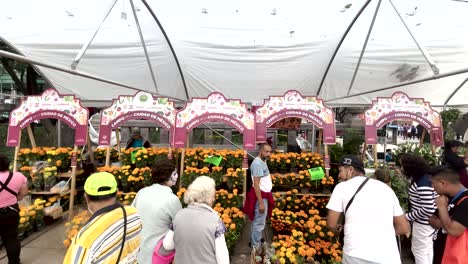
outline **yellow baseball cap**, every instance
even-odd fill
[[[100,172],[92,174],[88,177],[85,183],[84,188],[85,192],[89,195],[94,196],[101,196],[111,194],[117,192],[117,183],[114,176],[110,173],[106,172]]]

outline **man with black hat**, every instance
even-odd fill
[[[117,187],[117,183],[114,176],[107,172],[101,172],[90,175],[87,179],[84,186],[85,196],[89,211],[93,214],[86,224],[73,239],[65,257],[63,263],[95,263],[112,264],[117,263],[124,264],[137,263],[137,256],[140,245],[140,233],[142,227],[140,217],[137,213],[136,208],[129,206],[123,206],[116,201]]]
[[[386,264],[401,263],[395,234],[406,234],[410,232],[409,224],[394,192],[389,186],[379,181],[365,177],[363,162],[358,157],[351,155],[345,155],[339,162],[339,178],[342,182],[336,186],[327,205],[329,211],[327,221],[328,225],[332,230],[344,232],[343,264],[350,264],[373,263]],[[342,213],[345,223],[344,227],[338,223]]]

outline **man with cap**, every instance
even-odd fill
[[[403,211],[395,194],[389,186],[379,181],[365,177],[363,162],[357,157],[352,155],[346,155],[339,161],[339,178],[341,182],[335,188],[327,205],[328,215],[327,224],[332,230],[344,232],[343,264],[366,264],[370,263],[389,264],[401,263],[401,261],[395,234],[405,234],[409,233],[410,228]],[[342,213],[346,224],[343,226],[338,222]]]
[[[137,263],[136,257],[139,250],[140,242],[140,232],[142,227],[139,215],[134,207],[122,205],[116,201],[117,187],[117,182],[112,174],[105,172],[100,172],[89,176],[85,183],[84,187],[86,200],[88,208],[92,215],[86,224],[73,239],[65,257],[63,263],[97,263],[110,264],[118,263],[122,264],[127,263]]]
[[[141,136],[141,133],[139,129],[138,128],[134,128],[131,132],[131,137],[129,141],[127,142],[126,149],[133,148],[142,148],[140,147],[150,148],[151,146],[151,144]]]

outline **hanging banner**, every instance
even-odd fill
[[[101,116],[99,138],[99,144],[104,145],[110,145],[111,131],[123,123],[129,120],[141,120],[139,119],[151,120],[160,125],[165,130],[172,132],[174,128],[176,114],[176,110],[174,106],[174,102],[164,97],[155,97],[149,93],[143,92],[139,92],[132,96],[121,96],[117,99],[114,99],[111,106],[103,110]],[[172,142],[173,133],[170,133],[170,142]]]
[[[29,96],[23,99],[22,100],[20,105],[10,113],[7,141],[7,146],[17,146],[19,138],[20,130],[26,127],[33,122],[48,118],[57,119],[62,121],[75,130],[75,145],[80,146],[86,144],[88,129],[87,123],[88,121],[88,110],[81,106],[80,100],[75,98],[73,95],[65,95],[61,96],[55,89],[48,88],[40,96]]]
[[[365,112],[365,135],[367,144],[377,144],[377,129],[381,128],[388,123],[397,120],[405,120],[417,122],[427,129],[430,134],[432,144],[435,146],[443,146],[443,132],[441,118],[439,113],[431,108],[429,102],[425,102],[423,98],[409,98],[404,92],[396,92],[390,97],[380,97],[373,101],[372,107]]]
[[[323,129],[324,141],[325,144],[336,144],[336,138],[335,119],[333,111],[325,106],[322,100],[314,96],[303,96],[297,91],[293,90],[289,90],[282,96],[272,96],[265,100],[263,105],[256,109],[256,141],[266,141],[267,128],[271,127],[276,123],[282,119],[294,117],[308,120],[318,127]]]
[[[239,100],[232,99],[227,99],[220,93],[215,92],[210,94],[207,98],[194,98],[186,104],[185,108],[179,111],[176,118],[174,146],[178,148],[183,148],[185,145],[187,135],[192,129],[205,123],[214,122],[221,122],[230,125],[243,134],[244,149],[251,150],[255,149],[255,128],[254,124],[255,120],[254,114],[247,110],[246,105]]]

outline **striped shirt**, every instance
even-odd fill
[[[64,264],[86,264],[90,263],[97,264],[112,264],[117,263],[117,259],[121,249],[123,234],[123,227],[124,221],[122,208],[117,204],[101,209],[92,216],[90,220],[79,232],[72,242],[63,261]],[[139,250],[140,242],[141,221],[135,207],[126,206],[125,208],[127,215],[127,229],[124,248],[119,263],[124,264],[137,263],[136,257]]]
[[[410,221],[416,222],[420,224],[429,225],[428,221],[430,216],[433,215],[436,210],[435,199],[438,195],[434,190],[428,175],[425,175],[416,182],[413,182],[410,187],[409,190],[410,212],[406,213],[406,218]]]

